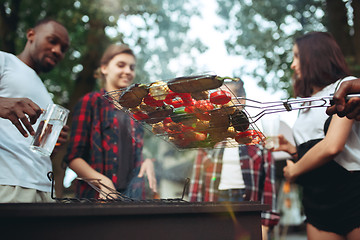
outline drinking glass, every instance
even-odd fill
[[[264,134],[266,138],[265,143],[265,148],[270,149],[275,149],[279,147],[279,137],[278,139],[280,124],[280,116],[276,114],[270,114],[262,117],[261,121],[262,125],[263,134]]]
[[[39,125],[33,138],[30,148],[33,151],[45,156],[50,156],[54,148],[59,137],[60,133],[68,118],[69,110],[59,105],[55,104],[49,104],[46,109],[42,114]]]

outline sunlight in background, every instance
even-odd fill
[[[245,89],[247,94],[247,98],[263,102],[280,100],[285,99],[286,93],[278,91],[268,90],[266,91],[258,86],[254,78],[252,78],[250,73],[260,70],[261,61],[250,60],[246,59],[242,56],[230,56],[227,52],[225,45],[225,40],[232,34],[228,32],[220,32],[214,28],[215,26],[225,21],[216,14],[217,4],[216,0],[200,0],[196,3],[200,6],[201,12],[201,16],[194,16],[189,23],[191,28],[187,36],[191,39],[199,38],[209,49],[202,54],[195,52],[190,52],[196,58],[196,62],[199,72],[193,74],[209,73],[210,72],[220,76],[240,77],[244,82]],[[141,31],[134,32],[134,26],[145,26],[144,19],[134,16],[133,17],[119,18],[117,31],[123,32],[126,43],[133,47],[134,51],[141,54],[141,49],[137,49],[136,43],[134,42],[134,35],[142,35]],[[180,55],[175,59],[169,59],[169,65],[172,71],[178,74],[174,77],[184,76],[184,67],[181,63],[188,60],[184,53],[184,56]],[[281,114],[281,119],[291,127],[296,119],[297,112],[285,112]],[[149,64],[144,66],[148,72],[157,70],[152,66],[157,62],[155,54],[149,60]],[[234,70],[243,69],[244,73],[242,76],[233,76]],[[149,42],[147,47],[151,48],[155,45],[162,45],[158,42]],[[258,110],[252,109],[247,109],[251,116],[255,115]],[[107,29],[107,34],[111,35],[116,33],[116,29]],[[154,82],[157,79],[149,79]],[[299,26],[294,25],[294,29]]]

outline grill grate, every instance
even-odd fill
[[[180,204],[188,204],[189,202],[184,199],[185,193],[190,183],[190,179],[186,177],[183,190],[181,198],[156,199],[150,199],[140,200],[131,198],[117,191],[110,189],[105,185],[101,183],[99,179],[92,179],[76,178],[81,181],[84,181],[90,185],[93,189],[97,191],[102,198],[97,199],[93,198],[59,198],[55,197],[54,186],[55,185],[54,176],[53,172],[49,172],[47,175],[52,184],[51,191],[51,198],[55,200],[58,203],[107,203],[130,204],[175,204],[173,203]],[[111,193],[105,194],[96,184],[102,185],[112,191]]]

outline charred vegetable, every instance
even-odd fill
[[[183,123],[186,125],[190,125],[196,122],[196,119],[193,114],[189,113],[188,114],[185,110],[185,107],[179,107],[181,108],[176,108],[173,112],[171,116],[172,121],[176,123]]]
[[[242,132],[246,131],[249,127],[249,120],[245,113],[242,111],[238,109],[236,109],[234,113],[230,115],[230,120],[231,124],[235,129],[236,130]]]
[[[148,123],[151,124],[157,123],[164,120],[164,119],[172,114],[173,109],[172,107],[168,105],[165,105],[161,107],[157,107],[155,111],[148,113],[149,118],[144,121]]]
[[[225,90],[218,90],[216,91],[211,93],[210,96],[210,102],[214,104],[221,105],[227,104],[231,99],[231,93]]]
[[[149,92],[150,96],[151,96],[156,100],[164,100],[166,97],[169,91],[169,89],[166,83],[162,81],[158,81],[153,83],[149,86]]]
[[[230,79],[236,81],[239,79],[227,77],[220,77],[216,75],[197,75],[199,76],[195,76],[179,77],[168,81],[168,86],[173,92],[184,93],[191,93],[204,91],[212,89],[215,89],[223,85],[224,79]]]
[[[143,98],[148,95],[148,89],[146,85],[142,84],[133,84],[124,90],[120,96],[118,101],[119,103],[122,107],[133,108],[141,104]]]

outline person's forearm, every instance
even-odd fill
[[[302,174],[310,171],[319,167],[323,165],[334,158],[336,156],[336,152],[335,154],[328,151],[329,146],[327,146],[327,142],[321,141],[312,148],[298,161],[295,164],[292,175],[296,177],[297,177]]]
[[[103,176],[104,175],[100,173],[93,169],[84,159],[80,158],[76,158],[71,161],[70,160],[69,166],[79,177],[84,178],[88,178],[101,179]]]
[[[343,150],[347,140],[352,128],[353,120],[346,119],[333,116],[327,133],[324,139],[322,140],[309,150],[295,165],[296,167],[293,173],[295,177],[305,172],[307,172],[321,166],[334,158],[338,154]]]

